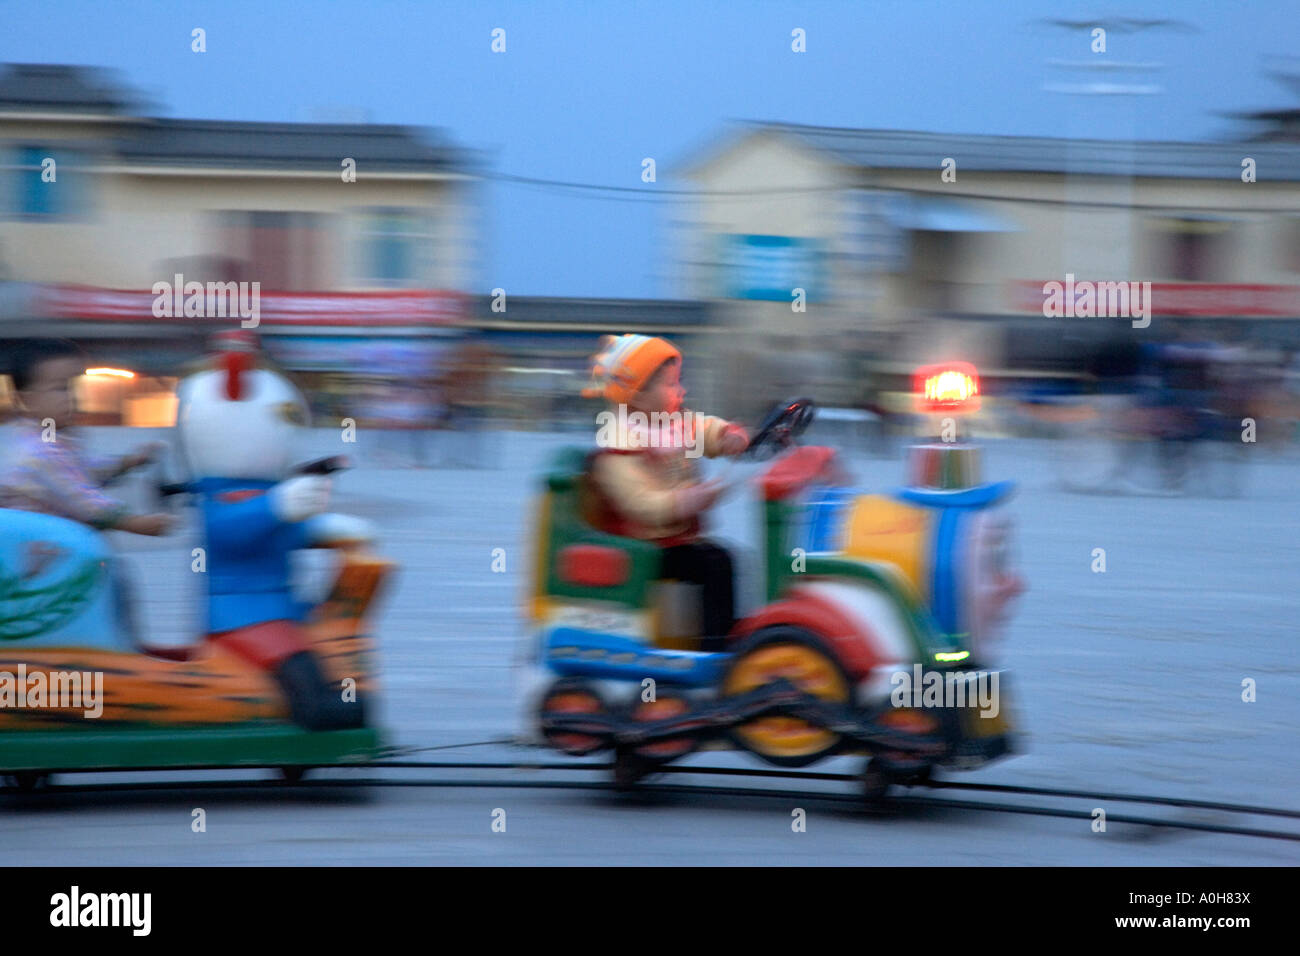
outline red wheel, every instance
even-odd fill
[[[658,691],[654,701],[645,701],[638,698],[630,709],[630,719],[635,722],[652,722],[688,714],[692,708],[690,700],[681,694],[671,691]],[[698,739],[688,736],[662,740],[636,747],[632,750],[638,757],[661,763],[680,758],[694,750]]]
[[[602,748],[606,742],[599,736],[584,734],[552,731],[545,728],[547,717],[553,715],[594,715],[608,713],[608,707],[596,691],[584,682],[566,679],[559,681],[548,691],[539,708],[539,713],[543,726],[542,734],[552,747],[572,756],[584,756]]]

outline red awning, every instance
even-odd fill
[[[396,290],[369,292],[287,292],[259,291],[256,299],[260,325],[301,326],[423,326],[449,324],[460,320],[466,312],[466,297],[461,293],[443,290]],[[238,293],[227,296],[206,285],[201,316],[177,314],[176,301],[171,291],[160,295],[148,290],[122,290],[70,285],[46,285],[34,294],[33,309],[46,318],[177,325],[201,323],[241,317]],[[244,303],[252,302],[251,290],[245,290]]]
[[[1300,317],[1300,286],[1287,285],[1190,283],[1153,282],[1150,286],[1151,294],[1149,314],[1167,316],[1236,317]],[[1008,299],[1012,309],[1018,312],[1041,313],[1048,294],[1045,290],[1049,281],[1062,284],[1062,279],[1048,280],[1015,281],[1010,284]],[[1073,279],[1073,289],[1081,289],[1085,284],[1081,279]],[[1102,283],[1090,282],[1094,289]]]

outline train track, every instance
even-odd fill
[[[336,776],[287,781],[274,779],[173,780],[55,783],[26,794],[11,788],[0,792],[35,803],[44,795],[221,792],[395,788],[553,790],[636,793],[641,798],[679,796],[740,798],[806,803],[818,802],[865,808],[861,794],[823,790],[796,790],[765,787],[704,785],[646,780],[630,788],[607,780],[613,765],[607,762],[433,761],[389,759],[325,769],[331,771],[442,771],[438,777]],[[1106,808],[1106,822],[1296,842],[1300,841],[1300,830],[1279,830],[1204,820],[1110,812],[1113,805],[1156,806],[1188,811],[1300,820],[1299,810],[1163,796],[938,780],[913,786],[870,807],[875,811],[900,815],[923,808],[1092,820],[1094,807]],[[657,769],[656,776],[713,776],[767,780],[860,784],[856,774],[816,771],[671,765]],[[1086,808],[973,799],[953,799],[929,795],[936,791],[1086,801]],[[489,778],[459,775],[469,771],[485,772],[518,771],[561,773],[570,779]],[[214,767],[196,768],[213,771],[275,769],[267,767]],[[600,774],[604,779],[573,779],[579,775]],[[159,772],[162,768],[141,768],[133,772]]]

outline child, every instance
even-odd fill
[[[171,527],[171,516],[164,514],[132,515],[129,507],[102,492],[104,483],[152,460],[162,443],[151,443],[120,459],[93,460],[79,451],[67,431],[74,408],[70,382],[83,373],[85,366],[73,344],[54,340],[31,340],[17,345],[10,363],[10,373],[23,415],[0,429],[0,507],[44,513],[72,519],[99,529],[121,530],[143,535],[162,535]]]
[[[683,410],[684,389],[680,382],[682,354],[665,339],[632,334],[604,337],[592,368],[592,382],[583,392],[584,397],[603,397],[614,409],[605,415],[617,427],[601,430],[602,451],[596,455],[590,476],[604,505],[598,521],[605,531],[655,542],[663,549],[662,576],[701,585],[704,593],[703,624],[705,650],[721,650],[734,623],[734,584],[731,557],[725,549],[698,538],[701,516],[725,490],[719,482],[701,482],[693,457],[735,456],[748,448],[748,435],[741,426]]]

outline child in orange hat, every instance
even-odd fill
[[[683,409],[685,390],[680,381],[682,358],[680,350],[662,338],[630,334],[604,337],[593,363],[591,384],[582,392],[586,397],[603,397],[612,407],[599,415],[598,452],[590,473],[599,497],[595,521],[604,531],[651,541],[663,548],[662,576],[701,585],[704,592],[704,649],[721,650],[734,622],[734,576],[730,554],[724,549],[700,538],[701,517],[725,490],[719,482],[702,482],[694,458],[738,455],[748,447],[749,439],[743,426]]]

